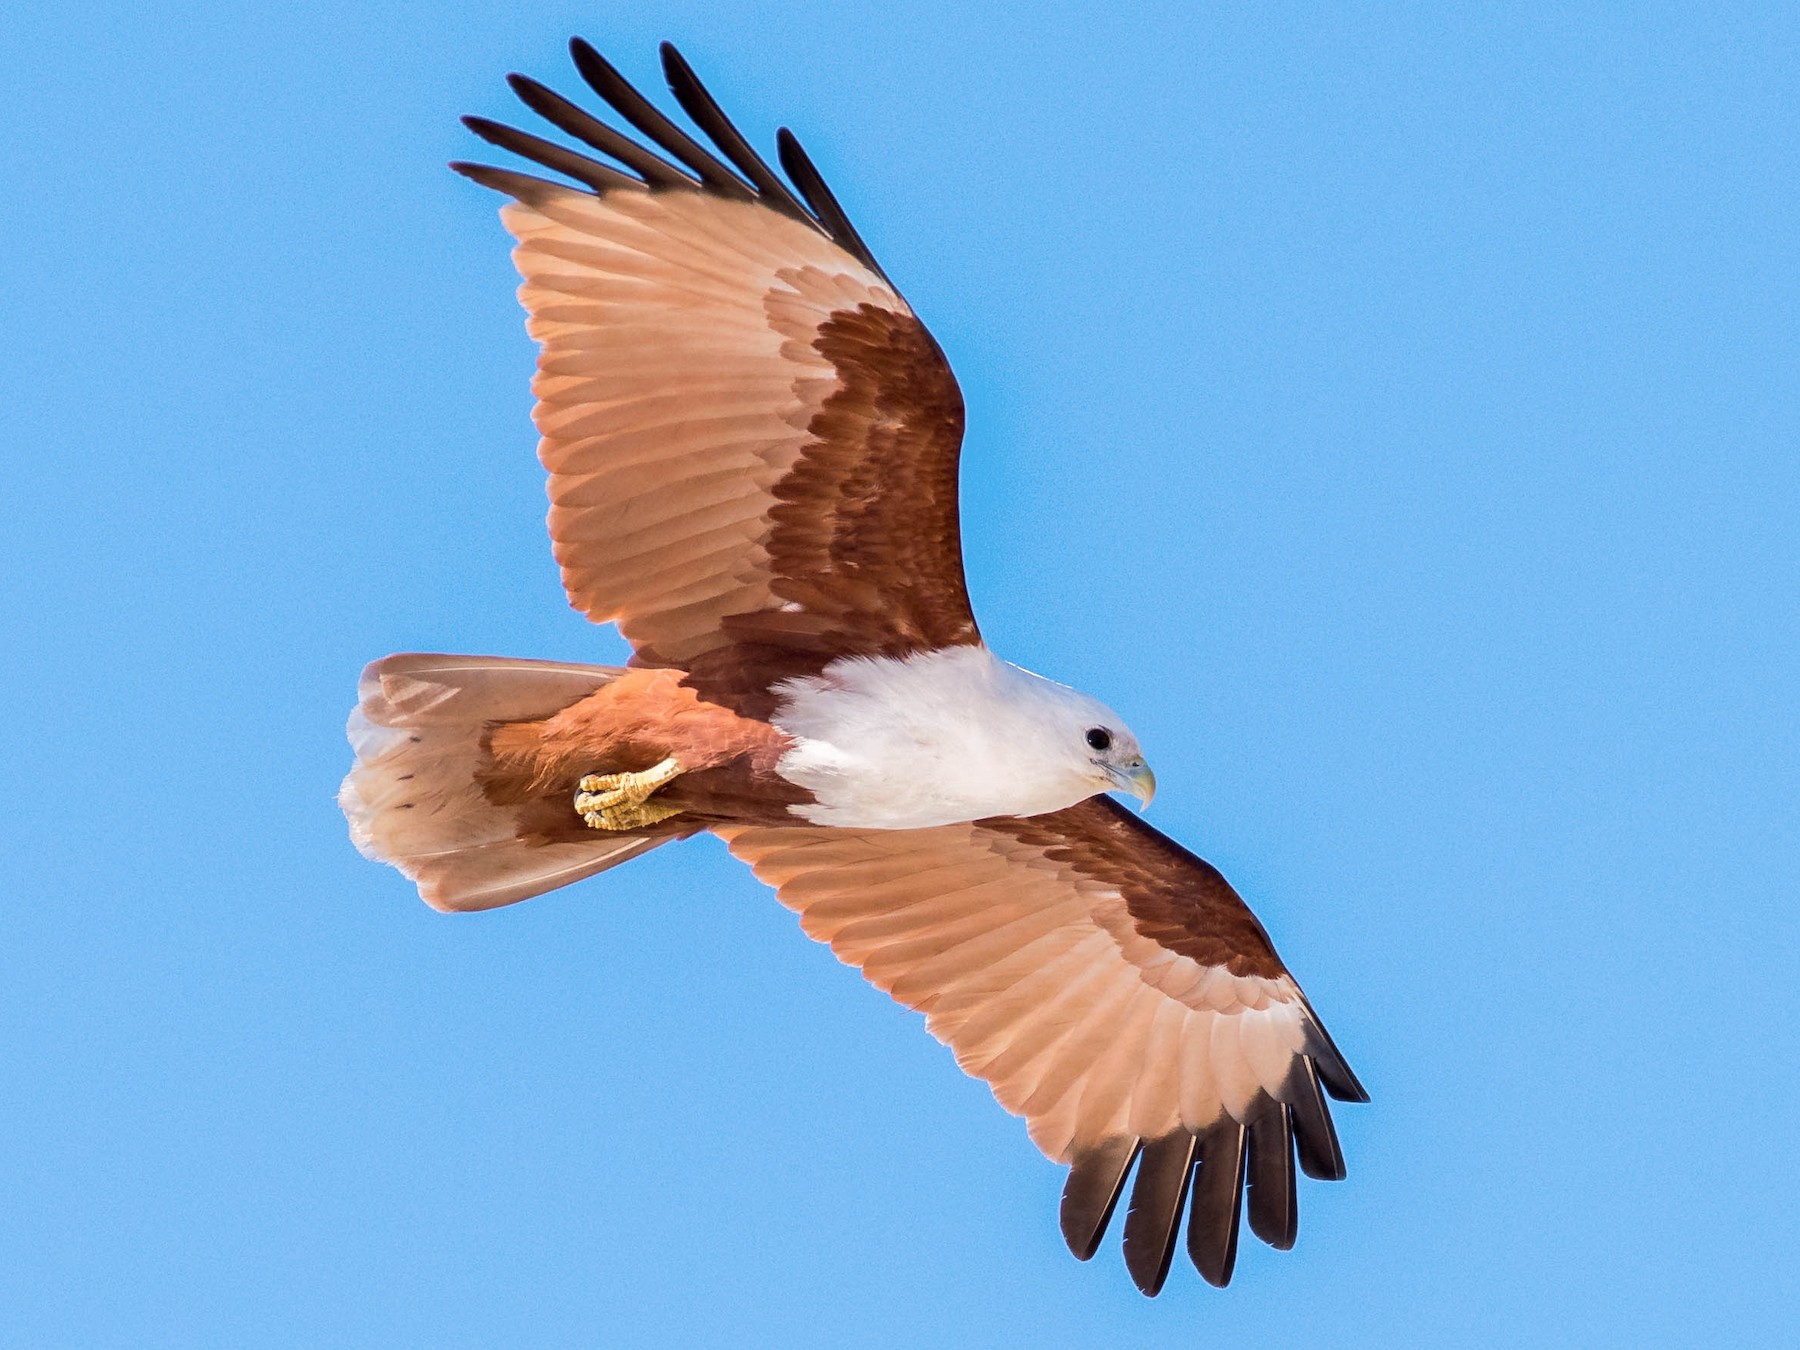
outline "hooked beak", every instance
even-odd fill
[[[1149,807],[1156,789],[1155,774],[1140,757],[1123,767],[1102,766],[1107,776],[1119,790],[1130,794],[1140,799],[1140,813]]]

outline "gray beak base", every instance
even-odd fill
[[[1140,812],[1147,809],[1153,799],[1156,788],[1155,774],[1141,758],[1124,767],[1104,766],[1106,774],[1120,790],[1138,798],[1140,802]]]

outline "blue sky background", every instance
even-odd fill
[[[8,729],[0,762],[0,1325],[9,1344],[91,1346],[1754,1345],[1791,1336],[1796,1221],[1797,696],[1799,14],[1789,5],[973,5],[968,3],[49,5],[29,0],[0,19],[0,316],[0,697]],[[443,918],[350,848],[333,800],[357,669],[405,648],[609,660],[621,649],[566,608],[548,554],[526,386],[531,362],[493,199],[441,166],[476,149],[457,113],[521,117],[500,80],[512,68],[573,88],[562,42],[576,31],[649,82],[657,38],[674,37],[760,146],[790,122],[955,362],[972,414],[964,474],[969,575],[987,636],[1005,654],[1108,698],[1140,731],[1164,785],[1151,819],[1218,863],[1257,908],[1375,1098],[1338,1111],[1351,1179],[1303,1186],[1300,1246],[1280,1255],[1249,1240],[1224,1294],[1179,1266],[1162,1299],[1140,1300],[1112,1243],[1087,1267],[1066,1256],[1054,1223],[1060,1175],[918,1024],[829,958],[717,845],[696,841],[562,893],[483,917]]]

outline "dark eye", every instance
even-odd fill
[[[1086,742],[1094,750],[1103,752],[1110,748],[1112,741],[1112,735],[1108,730],[1102,727],[1096,727],[1086,730]]]

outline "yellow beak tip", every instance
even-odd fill
[[[1154,797],[1156,789],[1156,782],[1153,774],[1146,770],[1143,779],[1142,789],[1139,794],[1140,804],[1140,814],[1147,811]]]

